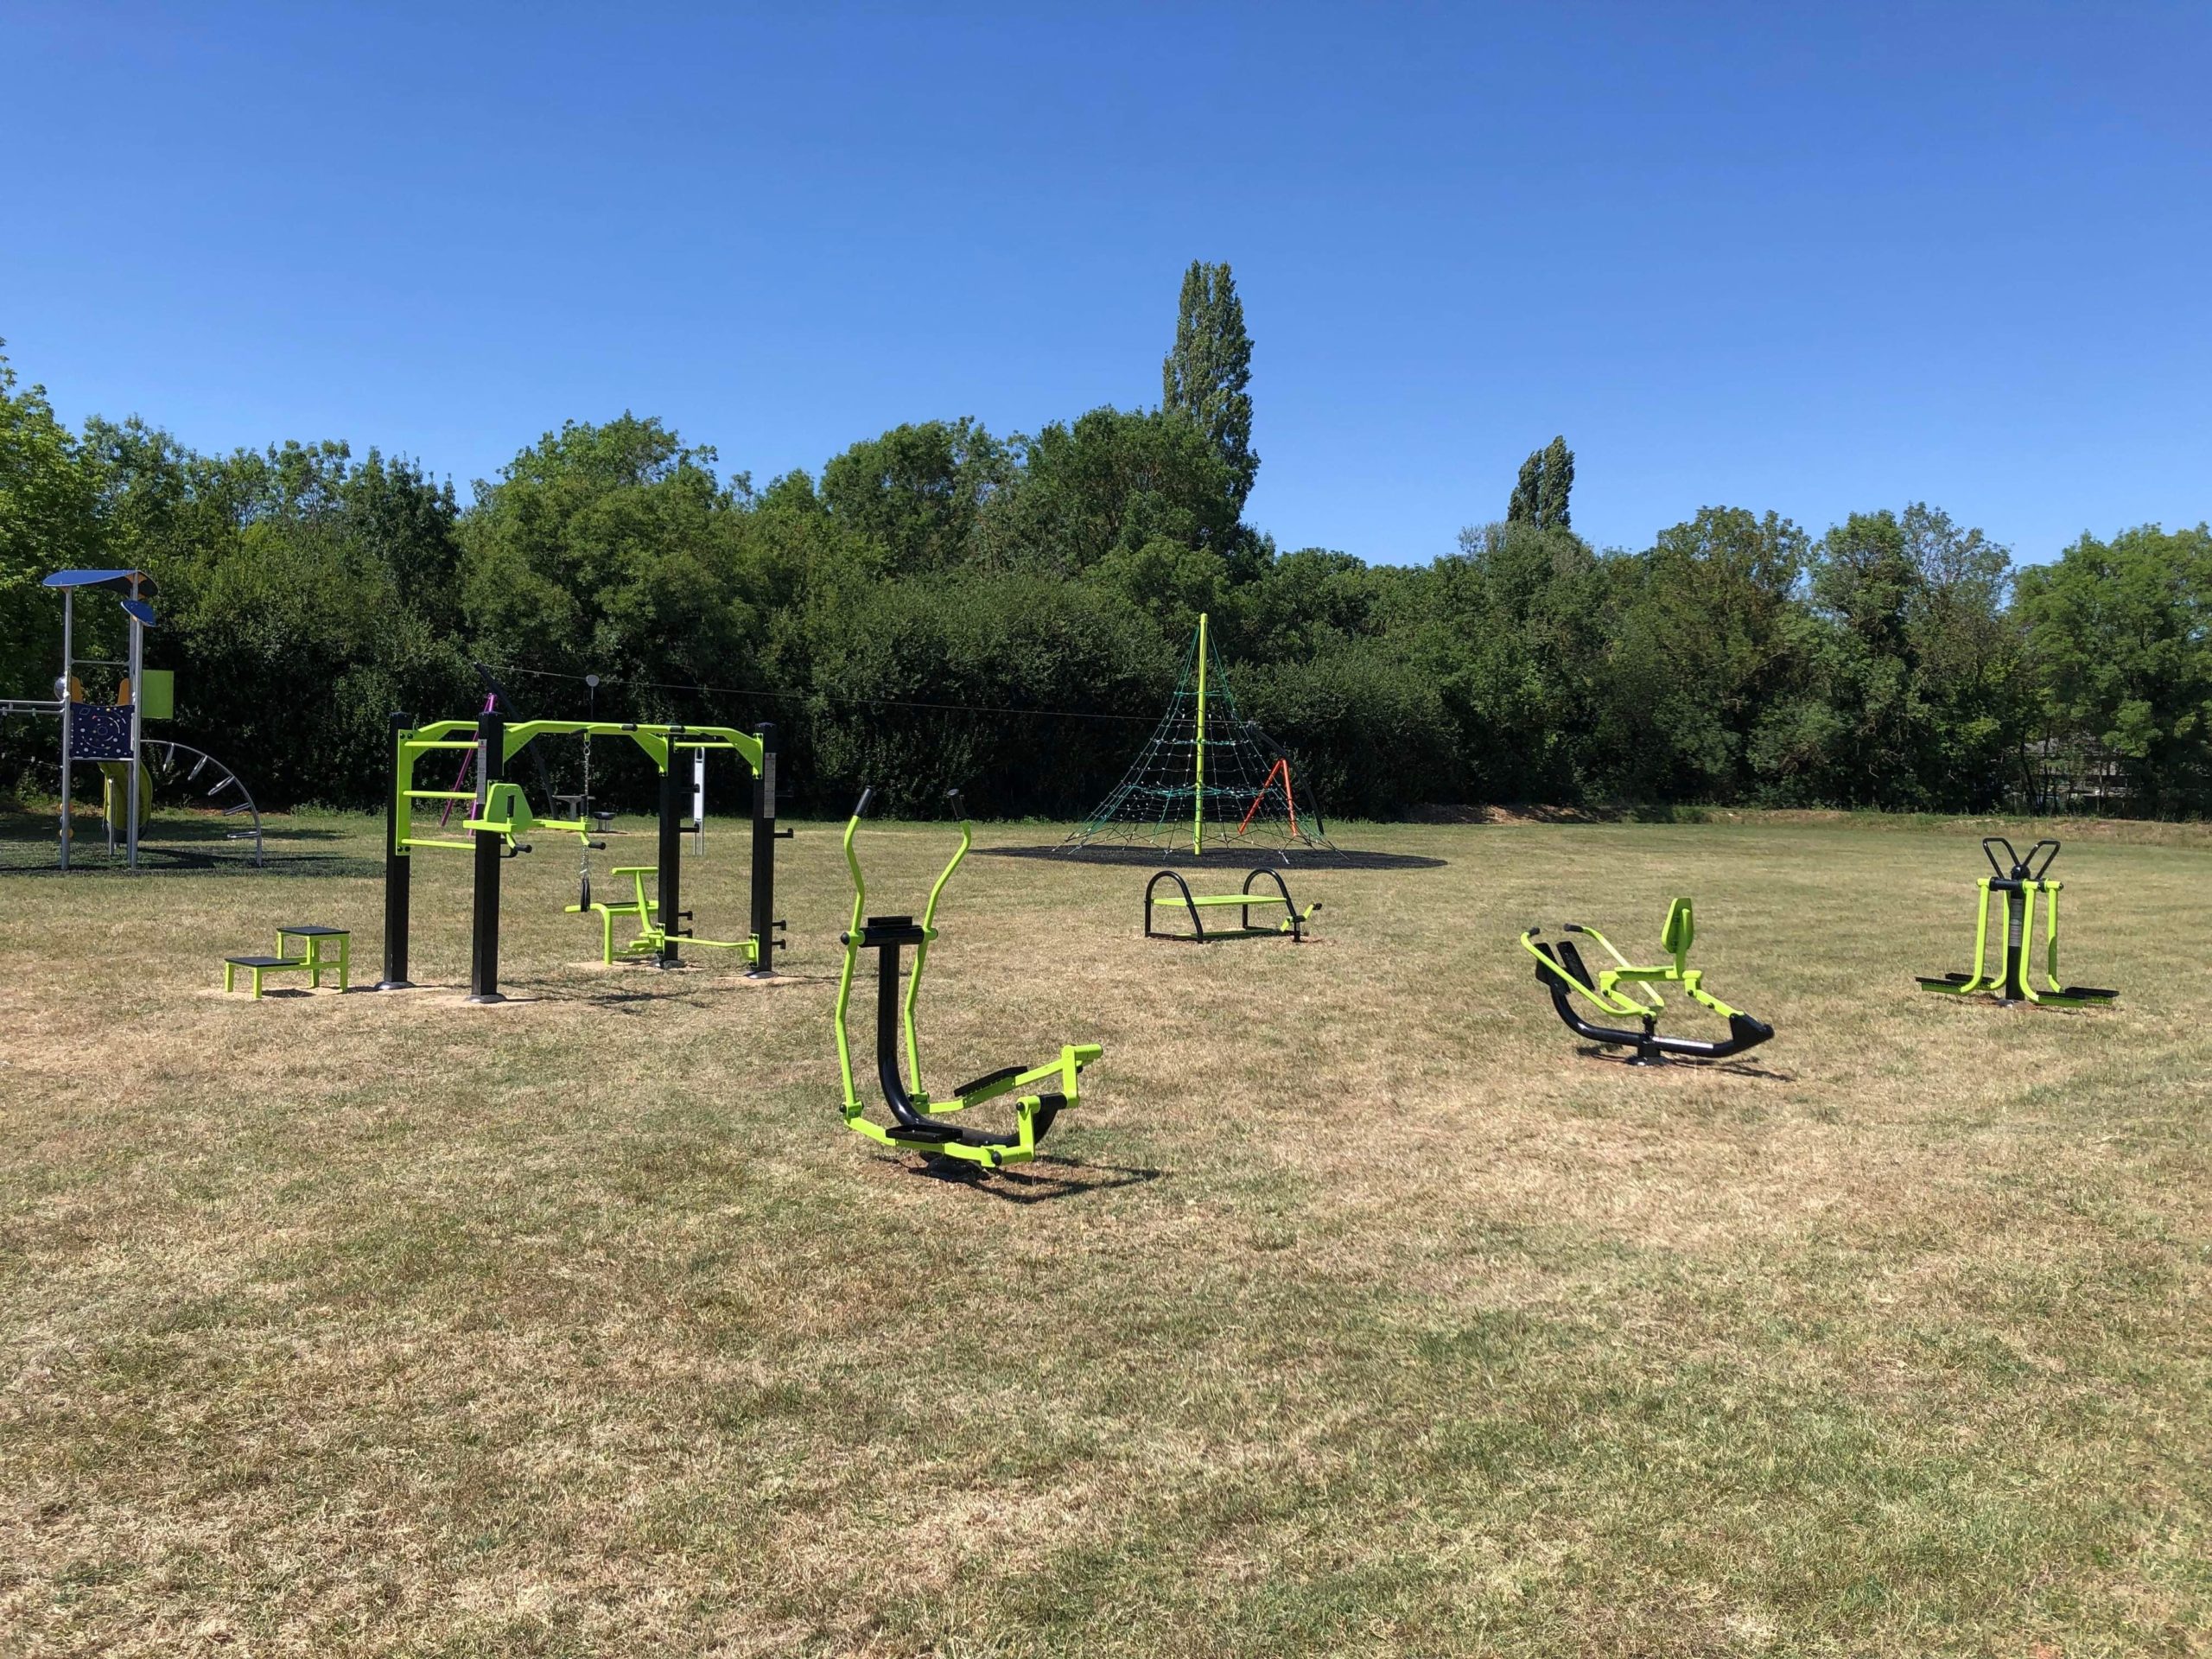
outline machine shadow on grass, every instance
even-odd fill
[[[1677,1069],[1695,1074],[1724,1074],[1764,1081],[1796,1083],[1798,1076],[1738,1060],[1704,1059],[1677,1055],[1669,1057],[1658,1069]],[[1578,1045],[1575,1052],[1579,1057],[1625,1067],[1636,1065],[1633,1054],[1623,1054],[1596,1044]]]
[[[918,1166],[906,1166],[918,1177],[963,1188],[1009,1205],[1024,1205],[1071,1198],[1147,1184],[1161,1178],[1166,1172],[1157,1169],[1089,1164],[1065,1156],[1041,1155],[1024,1167],[1004,1167],[990,1171],[979,1165],[945,1158],[927,1158]],[[1095,1177],[1082,1179],[1056,1173],[1065,1168]]]

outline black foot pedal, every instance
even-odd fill
[[[896,1142],[922,1146],[937,1146],[963,1141],[962,1132],[948,1125],[927,1124],[918,1125],[895,1124],[887,1131],[889,1139]]]

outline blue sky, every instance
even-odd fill
[[[1413,562],[1450,550],[1459,526],[1499,516],[1522,456],[1560,432],[1578,452],[1577,527],[1601,544],[1634,546],[1709,502],[1777,510],[1817,531],[1852,509],[1928,499],[2037,560],[2088,530],[2200,521],[2212,502],[2212,7],[2120,5],[1014,7],[170,6],[0,3],[0,80],[12,143],[0,214],[0,329],[19,373],[47,384],[65,416],[140,414],[203,449],[332,436],[416,455],[467,487],[562,419],[652,412],[761,481],[902,421],[972,414],[1001,432],[1156,397],[1180,270],[1192,257],[1232,262],[1254,336],[1259,481],[1248,515],[1280,542]]]

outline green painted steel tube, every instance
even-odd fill
[[[2056,880],[2046,880],[2042,884],[2047,895],[2045,969],[2049,989],[2056,994],[2063,988],[2058,975],[2058,895],[2062,884]]]
[[[854,901],[845,941],[845,951],[835,1007],[834,1025],[843,1093],[845,1116],[849,1122],[859,1118],[862,1109],[855,1082],[849,1054],[848,1018],[850,988],[856,967],[865,902],[865,886],[853,843],[861,820],[857,809],[848,823],[842,840],[842,849],[854,883]],[[868,791],[864,791],[861,805],[866,805]]]
[[[1205,766],[1207,658],[1209,654],[1207,615],[1202,613],[1198,620],[1198,678],[1196,715],[1196,740],[1194,745],[1193,856],[1203,855],[1203,818],[1205,791]]]
[[[961,843],[931,887],[921,921],[922,941],[918,946],[902,1008],[902,1021],[915,1104],[926,1108],[931,1104],[919,1064],[915,1016],[917,999],[931,941],[935,938],[934,918],[943,890],[968,853],[972,843],[972,826],[964,815],[960,821]]]

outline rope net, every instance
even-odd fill
[[[1305,795],[1286,751],[1239,711],[1202,616],[1184,658],[1177,688],[1164,715],[1117,786],[1062,843],[1064,850],[1104,844],[1151,845],[1198,853],[1215,850],[1332,850],[1317,803]]]

